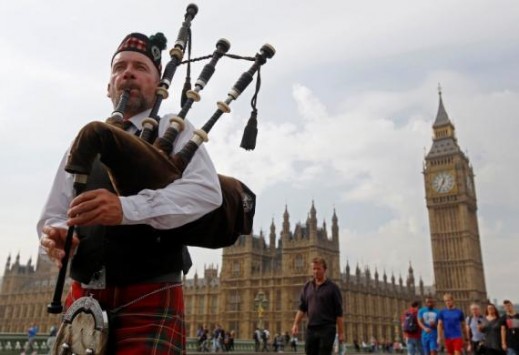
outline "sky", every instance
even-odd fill
[[[338,217],[340,230],[341,268],[351,265],[405,278],[410,263],[427,286],[434,282],[430,237],[422,171],[425,155],[432,145],[432,125],[438,109],[438,85],[448,114],[455,127],[460,148],[467,154],[474,169],[480,233],[488,295],[492,300],[519,299],[518,217],[519,145],[516,135],[519,130],[519,3],[512,0],[475,0],[313,1],[303,0],[221,1],[199,0],[199,11],[192,24],[194,57],[213,53],[217,39],[226,38],[232,43],[229,53],[253,56],[265,42],[275,46],[277,53],[261,70],[261,90],[258,97],[258,139],[255,151],[244,151],[239,146],[242,133],[249,116],[253,87],[244,92],[215,126],[206,145],[218,172],[241,179],[258,195],[254,231],[268,234],[272,221],[280,232],[283,212],[287,207],[292,228],[299,222],[304,223],[313,201],[319,223],[330,227],[334,209]],[[124,36],[131,32],[164,33],[173,47],[188,1],[56,1],[18,0],[0,4],[0,98],[0,145],[0,263],[19,254],[22,263],[38,258],[38,241],[35,227],[61,157],[81,127],[92,120],[104,120],[113,110],[106,94],[111,56]],[[251,63],[224,58],[188,117],[195,126],[201,126],[215,110],[215,102],[223,99],[240,74],[249,68]],[[221,250],[191,248],[195,265],[188,275],[202,274],[205,266],[221,266]],[[179,112],[178,89],[183,83],[184,68],[180,67],[173,80],[171,97],[162,103],[160,113]],[[201,69],[200,65],[191,68],[195,78]]]

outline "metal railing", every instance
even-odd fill
[[[9,355],[14,354],[19,355],[25,348],[25,347],[28,342],[27,334],[21,333],[0,333],[0,355]],[[49,348],[47,344],[48,335],[43,334],[35,336],[34,348],[38,354],[49,354]],[[234,352],[254,352],[254,340],[247,340],[235,339],[234,344]],[[200,352],[198,340],[197,338],[187,338],[186,350],[190,353],[195,353]],[[212,347],[209,347],[209,351],[212,351]]]

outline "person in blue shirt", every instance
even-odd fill
[[[468,345],[469,338],[465,322],[464,312],[454,306],[454,299],[452,295],[446,292],[443,297],[446,307],[440,311],[438,319],[438,343],[440,344],[442,340],[444,340],[446,350],[449,355],[461,355],[465,346]]]
[[[437,334],[437,328],[438,322],[439,310],[435,308],[435,299],[431,296],[425,297],[425,306],[421,308],[418,312],[418,324],[422,330],[421,335],[422,348],[425,355],[437,355],[438,351]]]
[[[479,304],[473,302],[470,306],[470,315],[466,317],[467,332],[468,332],[470,339],[468,346],[468,352],[474,355],[485,355],[485,350],[483,345],[485,340],[485,334],[480,330],[480,326],[485,322],[485,318],[482,314]]]
[[[36,354],[35,342],[37,333],[38,333],[39,327],[35,324],[33,324],[28,328],[27,332],[28,338],[28,342],[26,343],[24,351],[21,353],[22,355],[29,354]]]

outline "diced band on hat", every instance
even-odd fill
[[[159,32],[149,37],[140,33],[131,33],[124,38],[117,49],[112,58],[112,63],[115,56],[122,51],[134,51],[145,55],[152,61],[160,74],[162,70],[161,57],[162,50],[166,49],[167,40],[163,33]]]

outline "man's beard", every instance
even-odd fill
[[[136,96],[131,95],[127,103],[126,107],[125,112],[132,114],[136,114],[144,111],[151,107],[150,103],[146,99],[142,94],[140,91],[139,94]]]
[[[126,104],[124,112],[129,115],[134,115],[144,111],[150,108],[152,104],[143,94],[139,87],[136,84],[128,83],[119,88],[119,95],[125,90],[130,90],[130,96]],[[114,107],[116,107],[119,102],[113,101]]]

